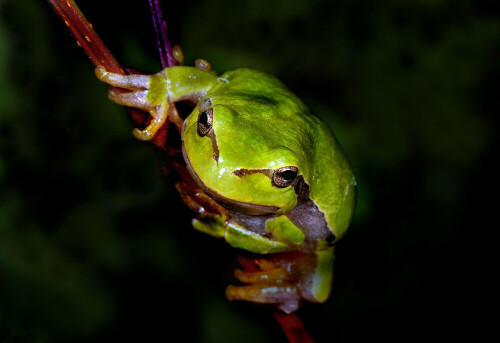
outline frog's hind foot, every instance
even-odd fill
[[[226,297],[230,300],[242,300],[257,303],[274,305],[284,312],[289,313],[295,312],[300,306],[301,302],[301,298],[297,287],[290,278],[289,273],[282,267],[264,259],[255,259],[253,262],[259,267],[252,270],[235,270],[235,277],[240,281],[248,285],[238,286],[231,285],[226,288]],[[247,261],[242,264],[247,264]]]

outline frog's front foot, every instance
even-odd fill
[[[144,130],[134,129],[133,134],[137,139],[145,141],[152,139],[156,133],[164,124],[168,116],[170,105],[166,94],[156,94],[156,92],[150,90],[150,88],[158,89],[160,87],[155,87],[155,83],[159,83],[161,76],[157,74],[153,75],[124,75],[116,73],[107,72],[102,66],[98,66],[95,70],[96,77],[101,81],[109,85],[118,88],[111,88],[108,94],[109,99],[120,105],[136,108],[148,112],[152,118],[150,122]],[[120,91],[120,89],[130,90],[128,92]]]
[[[253,262],[257,267],[251,267],[251,261],[246,259],[240,259],[243,265],[247,267],[245,271],[239,269],[235,270],[235,277],[240,281],[248,285],[238,286],[231,285],[226,288],[226,297],[230,300],[241,300],[264,304],[274,305],[284,312],[289,313],[295,312],[301,306],[301,297],[296,282],[290,273],[285,267],[265,258],[260,259],[254,259]]]

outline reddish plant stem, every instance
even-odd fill
[[[80,45],[95,67],[99,66],[103,66],[107,71],[116,73],[125,74],[124,70],[117,61],[102,41],[73,0],[48,0],[50,4],[67,26],[76,40],[79,47]]]
[[[313,343],[313,341],[306,330],[301,320],[296,313],[288,314],[278,310],[274,310],[273,314],[275,318],[281,327],[283,331],[287,337],[290,343]]]
[[[90,59],[94,66],[102,66],[108,71],[123,74],[129,74],[121,66],[97,34],[90,23],[79,9],[73,0],[47,0],[69,29],[79,45]],[[150,2],[154,22],[158,40],[161,59],[164,68],[170,66],[178,64],[173,57],[171,47],[166,35],[167,31],[165,22],[163,19],[159,0],[155,0],[154,2]],[[272,312],[287,337],[290,343],[313,343],[302,322],[297,314],[286,314],[278,310]],[[146,117],[138,110],[128,109],[132,118],[137,125],[144,124]],[[245,270],[250,271],[258,271],[259,269],[252,259],[245,258],[241,258],[240,262]],[[165,149],[166,138],[160,134],[151,142],[161,148]],[[180,168],[177,166],[181,179],[185,168]]]

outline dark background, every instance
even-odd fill
[[[350,158],[359,182],[356,214],[350,230],[337,247],[334,293],[324,305],[305,304],[299,313],[316,342],[407,342],[467,340],[478,341],[490,325],[486,309],[492,306],[489,282],[499,267],[488,267],[495,242],[489,236],[499,225],[487,217],[499,210],[493,185],[497,179],[494,122],[498,113],[498,96],[500,37],[499,4],[498,0],[276,1],[199,0],[195,1],[164,1],[172,42],[182,45],[188,66],[198,57],[206,58],[217,72],[240,66],[254,67],[277,75],[331,125]],[[123,109],[107,100],[105,86],[96,80],[90,63],[45,1],[38,0],[0,0],[0,342],[44,342],[173,341],[177,334],[186,342],[286,342],[268,309],[226,301],[223,289],[232,282],[237,252],[222,242],[192,230],[191,215],[181,203],[170,176],[160,174],[160,155],[131,136],[132,123]],[[121,63],[153,74],[160,68],[147,1],[80,1],[80,7]]]

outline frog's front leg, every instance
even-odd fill
[[[171,107],[168,100],[168,95],[163,84],[165,79],[161,72],[153,75],[124,75],[108,72],[100,66],[96,68],[95,73],[99,80],[115,87],[130,90],[130,92],[121,92],[114,88],[110,89],[108,95],[111,100],[118,104],[135,108],[149,112],[152,117],[152,119],[148,125],[144,130],[134,129],[133,134],[137,139],[145,141],[152,139],[165,122],[168,116]]]

